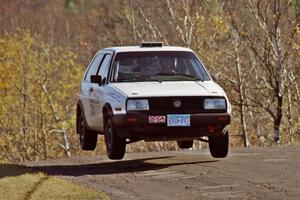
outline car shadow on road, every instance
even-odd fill
[[[32,168],[20,165],[14,164],[0,164],[0,179],[6,177],[17,176],[28,173],[32,173],[36,172]]]
[[[152,170],[159,170],[165,168],[171,167],[172,166],[187,165],[204,164],[213,162],[217,162],[218,160],[195,161],[193,162],[177,161],[167,160],[173,156],[166,157],[157,157],[140,159],[117,161],[111,161],[99,163],[86,164],[62,165],[48,165],[32,167],[40,171],[44,171],[50,175],[75,176],[90,175],[103,175],[125,173],[140,172]],[[155,162],[148,162],[151,160],[160,160]]]

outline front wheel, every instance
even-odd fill
[[[215,158],[222,158],[226,157],[228,153],[229,143],[229,136],[227,131],[224,135],[212,136],[209,137],[209,147],[211,155]]]
[[[122,159],[124,156],[126,148],[126,138],[121,138],[117,133],[114,127],[111,119],[109,118],[106,123],[105,126],[105,139],[107,155],[110,159]]]

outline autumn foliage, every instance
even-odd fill
[[[70,95],[75,97],[77,92],[78,84],[81,75],[83,71],[76,60],[77,54],[68,48],[54,47],[44,42],[37,36],[27,30],[17,29],[13,34],[4,34],[0,39],[1,51],[0,49],[1,65],[0,71],[1,111],[0,113],[1,125],[0,146],[1,150],[1,155],[12,161],[18,161],[42,159],[58,155],[59,152],[68,154],[70,150],[68,133],[73,131],[75,98],[70,98]]]
[[[268,1],[247,0],[243,1],[210,0],[180,0],[144,1],[118,0],[111,1],[99,0],[73,0],[57,1],[29,0],[19,1],[1,0],[0,5],[0,157],[0,162],[7,161],[11,162],[43,159],[54,157],[81,155],[75,131],[75,108],[80,80],[87,64],[97,49],[109,46],[135,45],[142,41],[162,41],[167,45],[185,46],[193,49],[203,61],[210,72],[214,74],[228,95],[233,105],[233,118],[230,130],[231,146],[249,146],[292,145],[299,144],[300,124],[300,81],[299,59],[300,55],[300,30],[299,26],[300,6],[299,1],[276,0]],[[178,148],[174,142],[157,142],[155,143],[140,143],[129,145],[127,151],[169,150]],[[103,142],[100,138],[98,149],[94,154],[104,153]],[[193,148],[206,148],[205,143],[196,141]]]

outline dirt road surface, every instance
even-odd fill
[[[231,149],[228,157],[224,159],[216,159],[212,158],[207,150],[195,151],[188,150],[184,151],[137,153],[126,154],[125,159],[120,161],[114,161],[108,160],[106,156],[84,157],[67,159],[51,160],[29,163],[26,165],[45,171],[51,175],[61,176],[79,183],[88,185],[97,190],[106,192],[114,199],[138,200],[143,199],[147,200],[150,199],[172,200],[177,199],[265,199],[300,199],[300,146],[294,147],[263,148],[247,149]]]

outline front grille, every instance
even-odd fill
[[[199,113],[203,112],[203,97],[153,97],[149,98],[149,108],[150,113],[168,113],[172,114],[173,113],[184,114],[188,114]],[[180,106],[178,106],[178,101],[180,101]],[[177,104],[177,107],[173,104]]]
[[[150,114],[187,114],[206,113],[225,113],[227,112],[227,108],[223,110],[205,110],[204,107],[204,99],[209,98],[225,98],[223,97],[218,96],[220,97],[213,96],[215,97],[195,96],[186,96],[182,97],[151,97],[135,98],[138,99],[148,99],[149,103],[149,111],[130,111],[126,113],[133,114],[143,113]],[[174,107],[174,101],[178,101],[178,99],[181,103],[182,104],[178,107]]]

